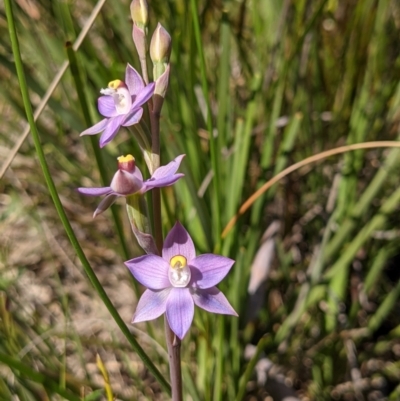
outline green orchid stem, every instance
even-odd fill
[[[172,401],[183,401],[182,390],[182,383],[181,360],[180,354],[181,346],[181,341],[171,330],[165,314],[164,315],[165,333],[169,359],[171,387],[172,387]],[[160,114],[164,99],[156,93],[153,97],[152,107],[149,104],[149,108],[152,143],[152,168],[151,175],[160,165]],[[153,208],[154,236],[159,255],[161,254],[163,243],[161,211],[161,195],[159,187],[152,190]]]
[[[101,284],[98,280],[82,249],[67,217],[59,197],[48,167],[40,141],[39,134],[35,123],[29,96],[21,55],[12,12],[11,0],[5,0],[6,15],[7,19],[10,37],[21,93],[26,114],[30,127],[35,147],[44,176],[47,185],[54,204],[64,228],[73,247],[82,264],[86,274],[105,305],[120,329],[134,350],[143,361],[145,365],[158,381],[167,393],[171,394],[171,388],[167,382],[135,339],[111,302]]]

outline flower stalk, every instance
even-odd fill
[[[153,76],[157,90],[153,95],[152,103],[149,107],[152,147],[152,156],[151,154],[152,167],[151,172],[156,170],[160,165],[160,117],[169,79],[169,61],[171,50],[171,38],[167,32],[159,23],[153,35],[150,46],[150,55],[154,66],[153,71]],[[165,334],[169,360],[172,397],[173,401],[183,401],[182,388],[181,355],[181,341],[171,329],[166,314],[164,314],[164,322]],[[163,242],[161,212],[161,194],[159,188],[153,189],[153,215],[155,239],[156,246],[158,250],[158,255],[162,254]]]
[[[164,315],[164,324],[166,341],[170,368],[170,377],[172,396],[172,401],[183,401],[182,388],[181,355],[181,341],[170,328],[166,315]],[[157,94],[153,96],[153,107],[150,111],[150,117],[152,144],[152,170],[155,171],[160,165],[160,114],[164,98]],[[161,210],[161,195],[159,187],[153,190],[153,208],[154,230],[156,247],[160,256],[163,245]]]

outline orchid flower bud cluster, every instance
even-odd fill
[[[130,154],[117,157],[117,169],[108,187],[78,188],[79,193],[89,196],[104,196],[94,212],[93,218],[104,212],[121,197],[126,199],[128,219],[139,244],[148,255],[131,259],[125,263],[132,275],[142,284],[148,288],[139,301],[133,322],[138,322],[154,319],[165,313],[170,327],[177,337],[182,339],[188,331],[193,319],[195,305],[214,313],[237,315],[223,294],[215,287],[226,275],[234,264],[233,260],[222,256],[207,254],[196,256],[194,243],[186,230],[178,221],[166,238],[163,247],[155,245],[147,212],[147,207],[144,195],[147,191],[172,185],[185,175],[177,172],[185,155],[179,155],[164,166],[160,166],[158,153],[155,158],[158,162],[149,166],[151,178],[145,179],[137,164],[135,157]],[[127,64],[124,80],[116,79],[110,81],[106,87],[100,90],[101,95],[98,99],[98,109],[104,119],[82,132],[81,135],[92,135],[100,133],[100,148],[110,143],[122,128],[133,127],[134,131],[142,139],[138,143],[145,158],[154,151],[149,140],[159,143],[159,121],[155,124],[153,119],[159,117],[164,98],[167,90],[170,70],[171,38],[167,31],[159,23],[152,36],[149,49],[147,45],[147,34],[149,18],[149,12],[146,0],[133,0],[130,7],[133,24],[133,40],[138,53],[142,71],[142,76],[131,65]],[[153,82],[149,82],[147,71],[147,62],[148,50],[153,64]],[[144,107],[148,107],[149,113],[144,113]],[[153,116],[145,122],[143,117]],[[147,132],[151,126],[151,135]]]

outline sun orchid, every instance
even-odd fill
[[[130,155],[118,157],[118,170],[115,174],[111,182],[110,186],[97,188],[78,188],[78,192],[85,195],[92,196],[97,196],[106,195],[99,205],[94,213],[94,217],[101,213],[113,204],[118,197],[132,195],[137,193],[142,194],[154,188],[158,188],[172,185],[180,178],[185,175],[181,173],[176,173],[180,165],[182,160],[185,155],[181,155],[177,157],[172,161],[166,165],[158,168],[149,179],[143,181],[143,176],[139,168],[136,166],[134,157]]]
[[[162,251],[162,257],[155,255],[146,255],[124,262],[132,274],[141,284],[148,288],[140,298],[132,323],[146,321],[154,319],[165,313],[171,329],[180,339],[184,337],[191,325],[194,314],[194,304],[212,313],[226,314],[238,316],[221,291],[216,286],[227,274],[235,262],[227,257],[211,254],[204,254],[196,257],[193,241],[183,226],[178,221],[166,237]]]
[[[141,76],[129,63],[126,68],[125,81],[117,80],[111,81],[106,89],[101,89],[100,93],[104,96],[99,96],[98,103],[98,110],[105,118],[93,126],[82,132],[81,135],[93,135],[102,132],[100,140],[100,147],[103,147],[113,139],[121,127],[127,127],[138,123],[142,117],[143,111],[142,105],[148,101],[153,95],[155,85],[153,82],[146,87]]]

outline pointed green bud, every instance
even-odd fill
[[[154,66],[153,71],[153,79],[156,80],[164,73],[168,65],[171,52],[171,38],[168,32],[164,29],[160,23],[158,23],[157,27],[153,34],[150,45],[150,56]]]
[[[168,63],[167,67],[163,73],[159,76],[155,82],[156,84],[154,93],[155,95],[159,95],[163,98],[165,98],[165,97],[169,82],[170,69],[170,65]]]
[[[146,0],[133,0],[131,3],[130,8],[132,19],[135,25],[136,25],[140,28],[144,29],[148,24],[148,5]]]

